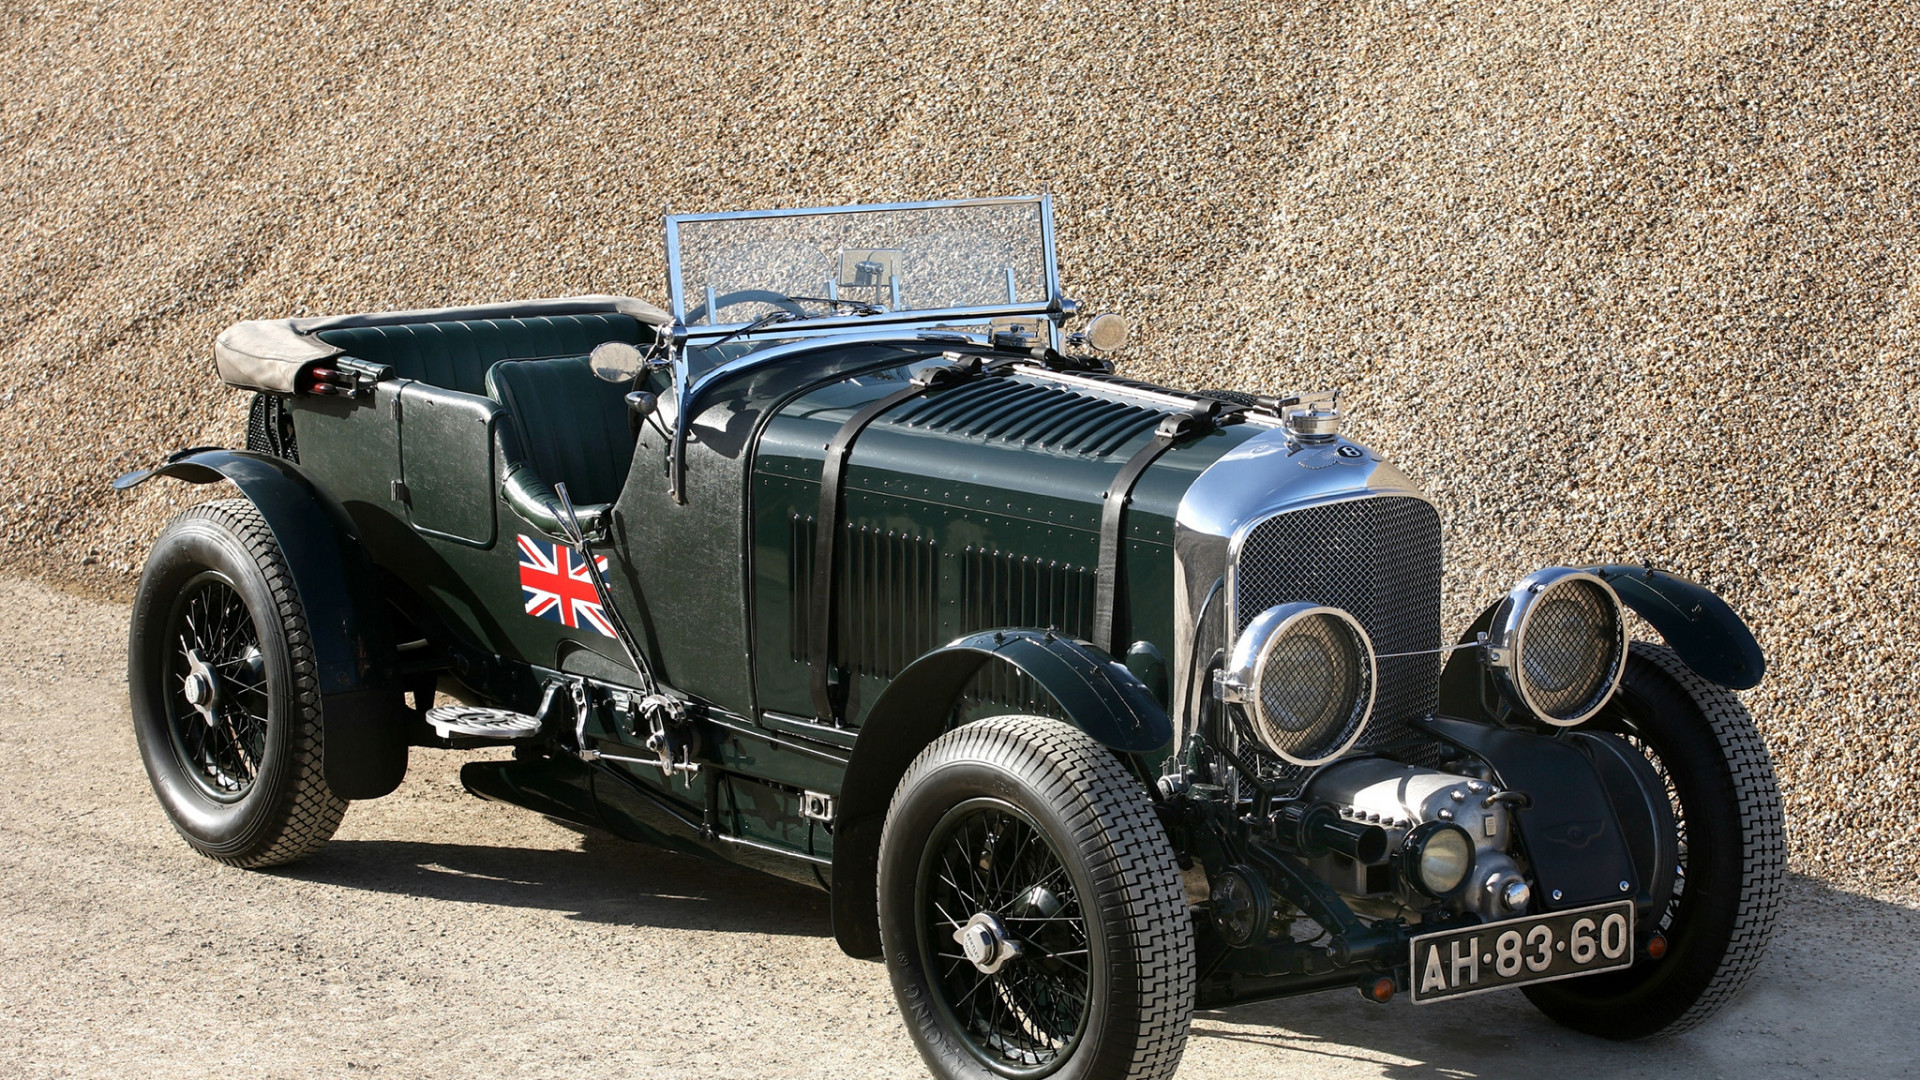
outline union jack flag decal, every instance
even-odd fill
[[[526,613],[574,628],[590,629],[608,637],[617,636],[600,603],[585,559],[567,545],[545,542],[516,534],[520,556],[519,568]],[[596,565],[604,572],[607,564],[606,556],[594,556]]]

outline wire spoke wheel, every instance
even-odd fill
[[[199,852],[230,865],[260,867],[286,864],[316,851],[335,832],[347,805],[323,778],[323,720],[312,640],[290,568],[260,510],[244,500],[217,500],[190,508],[175,519],[155,543],[137,589],[129,631],[128,678],[130,709],[143,762],[160,804],[182,837]]]
[[[211,797],[224,802],[240,799],[253,787],[265,754],[270,703],[259,633],[242,597],[225,577],[211,571],[190,582],[177,599],[167,639],[174,643],[165,676],[168,721],[175,749],[187,774]]]
[[[1614,733],[1646,758],[1665,790],[1673,817],[1675,832],[1675,865],[1672,891],[1652,927],[1662,934],[1671,935],[1687,902],[1686,883],[1688,840],[1686,808],[1672,771],[1663,758],[1657,732],[1643,733],[1620,704],[1609,705],[1609,713],[1595,722],[1594,727]]]
[[[1637,751],[1648,765],[1647,797],[1657,799],[1662,788],[1674,819],[1672,887],[1644,915],[1644,929],[1664,936],[1663,955],[1646,957],[1628,969],[1526,987],[1525,994],[1540,1009],[1564,1026],[1607,1038],[1630,1039],[1687,1031],[1714,1014],[1736,995],[1762,958],[1781,907],[1785,852],[1780,800],[1767,749],[1751,716],[1733,693],[1698,676],[1668,648],[1635,642],[1615,697],[1587,726]]]
[[[919,941],[941,1006],[981,1060],[1004,1075],[1043,1073],[1067,1054],[1083,1028],[1090,998],[1090,939],[1079,896],[1059,855],[1032,819],[1006,801],[979,798],[957,806],[940,821],[925,852],[920,877]],[[981,945],[970,951],[960,939],[972,928]]]
[[[877,900],[881,940],[895,994],[917,1046],[934,1077],[948,1080],[1165,1080],[1179,1063],[1193,1006],[1195,971],[1191,922],[1171,843],[1140,782],[1112,752],[1079,730],[1049,718],[1001,715],[962,726],[929,743],[899,781],[880,838]]]

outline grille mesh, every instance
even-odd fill
[[[1235,570],[1235,634],[1241,632],[1260,612],[1278,604],[1304,601],[1340,608],[1352,614],[1368,632],[1379,659],[1377,697],[1373,717],[1358,748],[1371,748],[1409,738],[1411,722],[1431,712],[1436,705],[1439,673],[1441,553],[1438,513],[1424,500],[1407,497],[1373,497],[1278,514],[1259,523],[1247,534]],[[1280,764],[1275,775],[1298,774],[1299,768]],[[1427,655],[1393,656],[1418,651]]]
[[[299,461],[293,421],[282,396],[256,392],[250,408],[247,435],[247,450],[273,455],[295,463]]]

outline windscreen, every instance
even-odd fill
[[[828,309],[796,297],[841,301],[842,313],[860,304],[890,312],[990,309],[1043,305],[1049,301],[1050,259],[1043,201],[1037,198],[885,207],[670,217],[669,235],[674,311],[689,327],[741,325],[781,308],[796,316],[815,317]]]

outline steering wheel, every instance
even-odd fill
[[[744,289],[717,295],[712,306],[716,310],[745,303],[762,303],[786,310],[797,318],[807,318],[804,308],[785,294],[765,289]],[[702,304],[684,314],[683,321],[691,326],[705,317],[711,325],[718,325],[712,319],[706,305]]]

